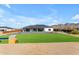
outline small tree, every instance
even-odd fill
[[[79,30],[73,29],[75,30],[71,31],[71,34],[79,34]]]

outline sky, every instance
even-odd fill
[[[49,25],[49,26],[58,24],[73,23],[79,23],[79,4],[0,4],[0,26],[6,26],[14,28],[20,28],[30,25],[40,24]]]

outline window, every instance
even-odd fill
[[[31,29],[26,29],[27,32],[31,31],[29,30]]]
[[[51,29],[48,29],[48,31],[51,31]]]
[[[4,31],[4,29],[0,29],[0,31]]]
[[[44,29],[42,28],[38,28],[38,31],[44,31]]]
[[[37,31],[36,27],[35,29],[34,27],[33,31]]]

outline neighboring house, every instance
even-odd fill
[[[31,26],[27,26],[23,28],[23,31],[26,32],[53,32],[53,28],[49,26],[43,25],[29,25]]]
[[[0,31],[12,31],[14,29],[9,27],[3,26],[1,26],[0,29]]]
[[[22,32],[22,30],[18,29],[16,29],[4,26],[1,26],[0,29],[0,34],[7,34],[19,32]]]
[[[76,23],[68,23],[64,24],[52,25],[52,27],[54,30],[55,31],[59,31],[70,32],[76,29],[77,30],[79,30],[79,23],[75,24]]]

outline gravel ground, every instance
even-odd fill
[[[18,44],[0,44],[0,54],[3,55],[79,55],[79,42],[66,42],[62,43],[32,43]]]

